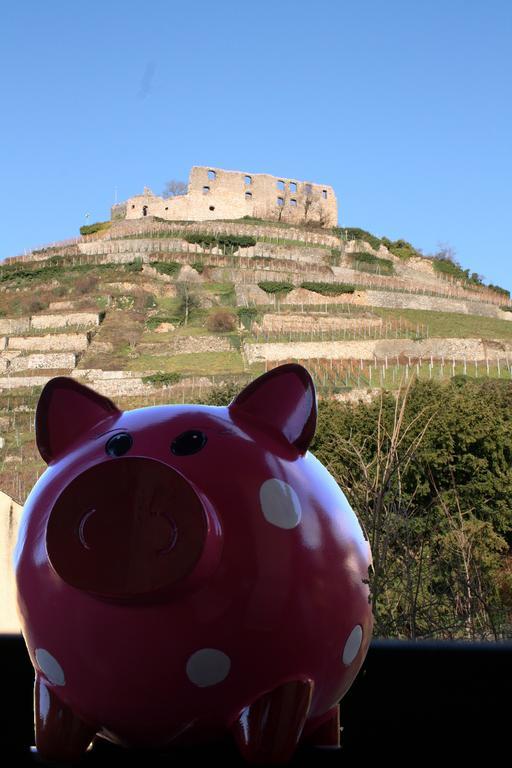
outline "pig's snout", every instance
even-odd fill
[[[133,457],[116,459],[99,464],[77,476],[59,496],[49,516],[46,539],[48,557],[55,571],[69,585],[105,598],[126,600],[158,596],[174,586],[192,580],[195,573],[201,574],[215,558],[215,540],[220,540],[219,528],[190,484],[172,468],[151,459]]]

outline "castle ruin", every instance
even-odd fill
[[[331,186],[262,174],[255,174],[200,166],[196,166],[191,169],[187,193],[166,198],[155,195],[150,189],[145,188],[144,192],[112,207],[112,219],[137,219],[150,216],[173,221],[191,221],[233,219],[251,217],[274,221],[281,221],[295,224],[314,223],[327,227],[336,226],[338,218],[336,196]]]

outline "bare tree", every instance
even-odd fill
[[[313,189],[311,184],[305,184],[304,187],[303,205],[304,209],[304,222],[307,222],[311,207],[313,206],[314,200],[313,193]]]
[[[179,196],[187,194],[188,190],[188,185],[184,182],[179,180],[171,179],[166,184],[162,196],[167,199],[172,197]]]
[[[456,250],[451,246],[447,243],[440,242],[437,244],[438,250],[434,255],[434,258],[440,259],[456,263]]]
[[[282,203],[277,202],[277,212],[276,217],[279,222],[283,219],[282,218],[286,205],[289,205],[289,197],[287,188],[282,190],[279,190],[279,195],[277,201],[282,200]]]
[[[191,290],[189,282],[180,282],[176,284],[178,296],[180,300],[178,311],[181,321],[185,325],[187,325],[192,310],[198,308],[200,304],[199,296]]]

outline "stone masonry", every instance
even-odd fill
[[[196,166],[191,169],[187,193],[166,199],[156,195],[146,187],[143,194],[132,197],[125,202],[112,207],[112,219],[138,219],[148,216],[157,217],[173,221],[196,221],[222,219],[240,219],[246,216],[299,224],[309,221],[318,223],[326,227],[336,226],[338,217],[336,196],[331,186],[264,174],[257,174]]]

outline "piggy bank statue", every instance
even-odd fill
[[[78,758],[98,736],[124,746],[159,749],[218,741],[230,733],[247,762],[280,763],[289,760],[298,744],[339,745],[338,703],[352,683],[365,657],[373,628],[368,582],[370,549],[356,517],[330,473],[307,451],[316,427],[316,402],[313,382],[305,368],[292,364],[275,368],[246,387],[227,408],[195,405],[157,406],[122,412],[108,399],[68,378],[53,378],[43,389],[36,412],[37,445],[48,466],[26,501],[15,557],[19,609],[23,632],[35,673],[35,725],[37,750],[42,759],[70,761]]]

